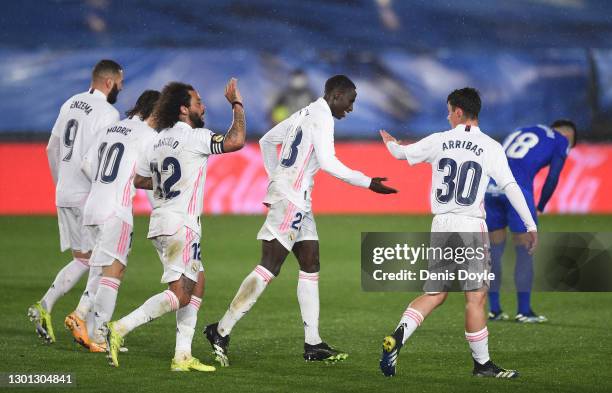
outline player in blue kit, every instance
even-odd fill
[[[557,185],[561,171],[570,148],[576,145],[576,126],[571,120],[557,120],[549,127],[542,125],[520,128],[508,136],[503,145],[511,170],[524,195],[534,219],[537,224],[537,215],[543,212]],[[533,256],[528,253],[525,244],[526,229],[517,212],[513,209],[505,195],[492,180],[485,196],[486,222],[490,232],[492,271],[496,277],[491,283],[489,294],[490,320],[509,320],[508,315],[502,312],[499,291],[501,284],[502,260],[506,239],[506,226],[513,234],[513,241],[516,253],[515,282],[517,293],[518,308],[515,320],[522,323],[539,323],[547,321],[546,317],[535,314],[531,308],[530,299],[533,277]],[[533,187],[534,177],[545,166],[549,166],[549,171],[542,190],[539,202],[535,205]]]

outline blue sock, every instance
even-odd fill
[[[497,313],[501,312],[500,297],[499,291],[501,287],[502,265],[502,259],[505,246],[505,239],[503,242],[495,244],[491,244],[491,260],[492,264],[491,271],[495,276],[495,280],[490,281],[490,287],[488,295],[490,312]]]
[[[517,293],[518,313],[525,315],[530,313],[531,308],[530,299],[533,277],[533,257],[529,255],[526,247],[522,246],[515,246],[516,255],[515,278],[515,282]]]

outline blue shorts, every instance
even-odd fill
[[[526,228],[520,217],[510,203],[505,194],[497,194],[486,192],[485,197],[486,223],[489,231],[493,231],[509,227],[511,232],[516,233],[522,233],[526,232]],[[534,199],[532,193],[521,188],[522,191],[535,223],[537,224],[537,214]]]

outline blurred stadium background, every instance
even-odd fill
[[[116,392],[119,386],[130,391],[175,390],[177,386],[214,391],[321,391],[565,391],[610,391],[609,353],[610,294],[535,293],[534,303],[552,322],[543,325],[491,324],[491,348],[499,364],[520,369],[524,377],[513,383],[473,380],[462,329],[463,295],[452,293],[444,310],[432,316],[400,362],[400,376],[383,384],[377,366],[381,337],[393,328],[411,294],[365,293],[360,288],[359,239],[361,231],[427,231],[430,225],[429,208],[430,169],[426,164],[412,168],[391,158],[377,136],[379,127],[411,140],[447,128],[445,98],[451,90],[469,85],[479,88],[483,97],[481,127],[500,141],[517,127],[569,118],[578,123],[580,145],[570,153],[557,190],[541,221],[543,231],[609,231],[612,224],[612,135],[612,2],[589,0],[442,1],[356,0],[238,0],[216,1],[24,0],[2,4],[0,46],[0,287],[1,337],[2,371],[70,371],[76,373],[78,390]],[[194,340],[194,354],[207,362],[212,361],[200,332],[204,324],[217,320],[261,253],[255,235],[262,222],[262,201],[267,183],[256,141],[277,121],[322,92],[323,82],[332,74],[345,73],[355,80],[359,91],[353,114],[336,123],[336,153],[343,162],[372,176],[387,176],[400,194],[382,197],[347,185],[321,172],[317,177],[313,204],[321,238],[321,328],[327,340],[352,354],[345,366],[304,365],[301,356],[302,327],[295,295],[296,263],[288,262],[281,276],[236,330],[231,349],[235,365],[212,376],[168,375],[167,370],[174,343],[174,318],[164,317],[129,337],[130,351],[109,379],[104,361],[95,354],[81,354],[60,323],[77,301],[82,284],[57,303],[53,316],[58,342],[48,349],[38,341],[25,315],[28,305],[42,295],[68,256],[59,256],[53,186],[44,149],[60,106],[69,96],[87,89],[92,66],[101,58],[113,58],[125,67],[125,84],[116,106],[123,113],[145,88],[161,89],[169,80],[190,82],[200,91],[207,107],[206,126],[222,133],[232,117],[222,91],[227,78],[237,76],[245,100],[249,145],[239,152],[209,160],[204,207],[203,255],[207,271],[207,293]],[[146,236],[147,217],[136,219],[133,252],[114,315],[123,315],[159,289],[159,262]],[[139,193],[134,206],[144,214],[149,205]],[[507,293],[505,311],[514,312],[514,297]],[[510,248],[505,260],[512,268],[513,254]],[[512,273],[504,275],[512,289]]]
[[[612,199],[606,197],[612,188],[608,169],[612,163],[612,145],[608,144],[612,127],[612,27],[610,2],[587,0],[522,0],[490,3],[485,7],[474,1],[415,1],[366,0],[336,1],[205,1],[185,0],[180,2],[96,0],[76,1],[26,1],[6,3],[2,17],[3,32],[0,36],[0,180],[18,192],[0,193],[0,214],[54,214],[53,189],[43,149],[61,104],[71,95],[87,89],[91,67],[100,58],[114,58],[125,68],[125,87],[116,105],[123,113],[145,88],[161,89],[170,79],[190,82],[200,90],[207,108],[206,126],[223,132],[232,115],[221,92],[228,77],[238,76],[246,103],[249,140],[254,141],[285,116],[320,94],[326,77],[342,72],[355,79],[359,93],[353,114],[336,124],[338,157],[369,175],[386,176],[403,192],[382,202],[378,197],[319,175],[314,205],[318,213],[428,213],[429,168],[425,166],[410,170],[390,159],[377,139],[379,127],[411,140],[447,128],[445,99],[450,90],[468,85],[477,87],[483,95],[482,128],[499,140],[519,126],[551,122],[558,117],[574,119],[580,130],[580,146],[571,153],[559,187],[546,211],[565,213],[612,213]],[[236,155],[210,160],[205,205],[205,213],[262,213],[266,179],[256,143]],[[147,204],[141,194],[136,202],[137,212],[147,211]]]

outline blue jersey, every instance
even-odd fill
[[[541,125],[527,127],[521,128],[509,135],[505,140],[503,145],[508,161],[509,165],[516,180],[520,187],[533,193],[533,183],[536,175],[543,167],[550,166],[553,170],[553,174],[557,180],[568,153],[569,143],[567,139],[563,135],[548,127]]]

